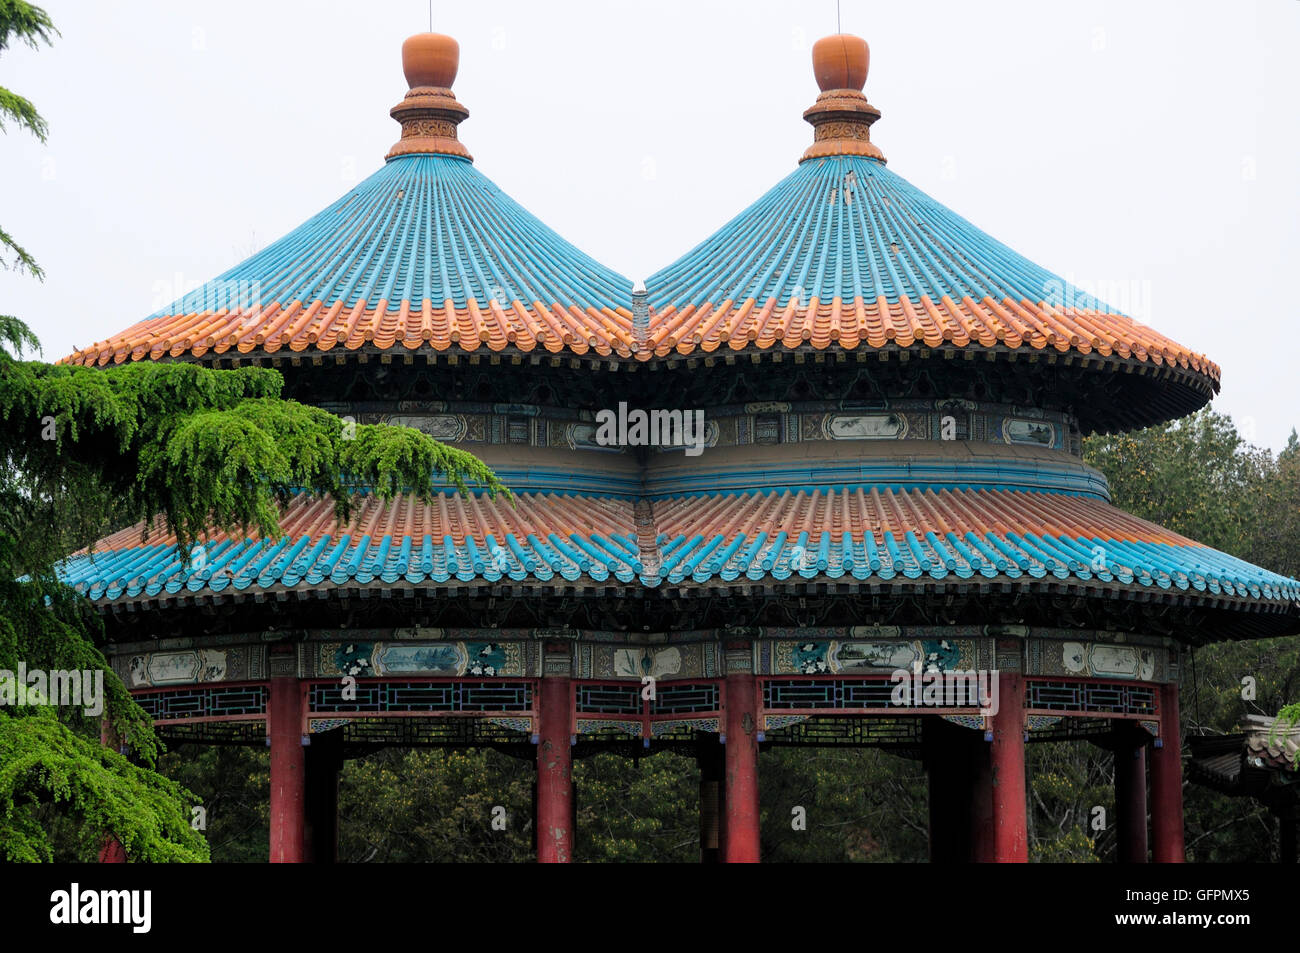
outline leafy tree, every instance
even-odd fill
[[[926,775],[921,764],[878,749],[830,748],[773,748],[760,756],[760,791],[764,809],[760,830],[763,862],[921,862],[928,857],[928,808]],[[795,829],[793,809],[803,807],[806,829]]]
[[[699,783],[694,757],[663,750],[648,757],[628,758],[607,752],[574,761],[577,804],[575,858],[587,862],[696,862],[699,858]]]
[[[1034,862],[1075,863],[1113,859],[1115,850],[1115,818],[1113,761],[1104,751],[1087,742],[1039,742],[1026,747],[1026,769],[1029,780],[1027,817],[1030,860]],[[1095,832],[1092,827],[1093,811],[1101,806],[1110,822],[1105,830]]]
[[[388,749],[345,763],[340,786],[340,860],[354,862],[522,862],[532,857],[532,760],[517,759],[490,749],[417,749],[405,751]],[[505,830],[493,829],[493,808],[505,808]]]
[[[1115,505],[1212,546],[1294,578],[1300,575],[1300,441],[1294,433],[1278,458],[1242,439],[1231,419],[1208,408],[1182,421],[1132,434],[1091,438],[1085,442],[1085,459],[1103,471],[1110,482]],[[1272,714],[1300,695],[1300,638],[1288,638],[1218,643],[1195,650],[1182,692],[1181,717],[1188,732],[1228,734],[1238,729],[1245,713]],[[1271,857],[1277,843],[1267,811],[1256,800],[1227,798],[1197,784],[1185,788],[1188,858],[1200,861],[1248,861]],[[1242,677],[1255,679],[1256,697],[1249,701],[1242,699]]]
[[[262,746],[182,744],[160,756],[157,771],[194,794],[193,804],[202,804],[206,811],[205,837],[214,863],[266,863],[269,859],[269,751]]]
[[[1258,504],[1266,515],[1258,526],[1249,557],[1253,561],[1292,578],[1300,578],[1300,436],[1293,428],[1286,446],[1278,456],[1273,469],[1258,491]]]
[[[1089,438],[1085,443],[1085,460],[1102,471],[1107,477],[1116,506],[1217,549],[1249,558],[1269,506],[1256,495],[1274,466],[1269,452],[1246,443],[1230,418],[1207,408],[1183,420],[1137,432]]]
[[[504,489],[483,463],[409,428],[363,426],[352,429],[327,412],[278,398],[283,381],[277,371],[253,368],[222,372],[184,364],[136,364],[102,370],[22,361],[23,352],[40,349],[36,336],[15,316],[0,315],[0,594],[0,679],[15,689],[14,705],[0,705],[0,856],[21,861],[92,855],[108,834],[116,838],[133,860],[207,860],[208,844],[189,824],[193,795],[153,770],[160,748],[149,719],[110,669],[96,644],[104,634],[89,604],[58,582],[55,567],[64,554],[115,526],[160,518],[178,536],[183,560],[191,544],[211,529],[254,529],[269,541],[280,537],[279,512],[296,491],[332,496],[339,518],[349,516],[353,486],[364,485],[385,498],[410,490],[427,499],[437,477],[464,491],[474,481],[494,492]],[[14,676],[22,662],[31,670],[99,671],[103,675],[109,733],[133,758],[100,744],[95,720],[27,691]],[[45,10],[20,0],[0,0],[0,53],[16,40],[37,48],[58,34]],[[30,100],[0,88],[0,129],[11,123],[44,141],[48,127]],[[41,278],[44,274],[31,254],[0,228],[0,265]],[[69,844],[67,814],[80,821],[77,842]]]

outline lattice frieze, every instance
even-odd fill
[[[1041,680],[1033,678],[1026,683],[1026,708],[1033,712],[1057,712],[1076,715],[1150,716],[1157,712],[1156,691],[1154,687],[1139,683],[1127,683]]]
[[[308,694],[308,711],[312,713],[354,713],[358,714],[527,712],[532,710],[533,686],[531,681],[466,681],[433,682],[372,682],[360,681],[346,689],[349,695],[355,692],[355,698],[344,697],[345,687],[338,683],[312,683]]]
[[[155,723],[188,720],[251,718],[265,716],[268,689],[263,685],[244,686],[192,686],[181,689],[140,692],[133,697]]]

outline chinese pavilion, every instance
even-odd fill
[[[1189,780],[1231,797],[1250,797],[1266,807],[1278,824],[1278,856],[1281,863],[1297,863],[1300,859],[1297,852],[1297,808],[1300,804],[1300,725],[1280,723],[1277,718],[1249,714],[1244,720],[1243,731],[1234,734],[1189,736],[1190,760]]]
[[[469,114],[452,92],[459,47],[450,37],[421,33],[402,46],[408,93],[390,112],[402,129],[382,168],[291,233],[165,310],[66,360],[93,367],[148,360],[279,368],[289,396],[362,421],[409,425],[480,456],[516,494],[516,502],[442,491],[432,504],[364,496],[350,525],[335,525],[330,500],[296,499],[283,515],[284,539],[273,542],[215,531],[188,565],[170,538],[125,529],[65,562],[64,577],[103,610],[111,662],[168,740],[271,746],[271,859],[330,861],[336,857],[338,773],[343,759],[385,745],[487,745],[536,760],[537,859],[570,861],[574,842],[572,760],[599,750],[684,749],[699,759],[703,859],[759,860],[759,750],[765,746],[877,745],[923,761],[929,773],[932,860],[1026,861],[1025,743],[1079,738],[1114,750],[1123,859],[1148,859],[1148,773],[1153,860],[1183,860],[1178,684],[1189,649],[1210,641],[1282,635],[1300,629],[1300,585],[1115,509],[1104,476],[1081,461],[1081,436],[1155,425],[1202,408],[1219,389],[1218,366],[1075,289],[990,237],[892,172],[869,132],[880,114],[864,95],[869,47],[855,36],[830,35],[812,49],[819,95],[804,115],[815,137],[789,176],[695,248],[636,287],[557,235],[477,171],[457,129]],[[597,415],[616,410],[630,425],[617,442],[601,439]],[[690,453],[680,423],[703,410],[702,454]],[[944,690],[963,676],[985,681],[983,695]]]

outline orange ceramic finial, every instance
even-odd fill
[[[459,62],[459,45],[453,37],[434,33],[423,33],[410,36],[402,45],[402,65],[409,89],[404,99],[389,114],[402,125],[401,138],[390,150],[386,158],[415,154],[441,154],[470,159],[470,154],[458,140],[457,127],[470,113],[458,102],[450,89],[456,78]]]
[[[837,34],[822,38],[813,45],[812,52],[814,72],[819,88],[823,91],[842,89],[863,90],[869,69],[870,55],[868,43],[862,38],[846,34]]]
[[[402,62],[404,74],[410,88],[425,87],[450,88],[454,83],[459,63],[459,45],[455,39],[446,35],[434,33],[413,34],[402,45]]]
[[[814,74],[821,92],[815,104],[804,112],[804,117],[815,129],[815,142],[804,154],[801,161],[840,155],[854,155],[884,161],[884,156],[869,139],[869,128],[880,116],[880,112],[869,104],[863,92],[868,73],[870,54],[867,42],[862,38],[846,34],[836,34],[819,39],[813,46],[812,55]]]

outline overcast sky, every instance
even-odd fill
[[[1219,406],[1259,443],[1279,450],[1300,418],[1300,326],[1294,280],[1300,269],[1300,4],[1297,0],[1067,2],[842,0],[843,30],[865,36],[873,50],[867,97],[884,114],[871,133],[895,172],[1023,254],[1219,363],[1224,373]],[[0,312],[17,314],[35,328],[50,360],[115,333],[281,236],[380,167],[399,130],[386,113],[406,92],[399,61],[401,40],[428,27],[427,0],[111,2],[45,2],[62,35],[51,49],[9,49],[0,56],[0,84],[32,99],[51,125],[46,146],[12,130],[0,140],[0,222],[48,272],[44,284],[0,271]],[[472,113],[459,132],[481,171],[572,242],[633,280],[645,277],[692,247],[791,171],[812,136],[800,113],[816,99],[809,44],[836,29],[834,0],[795,2],[437,2],[433,29],[457,36],[462,50],[456,94]]]

